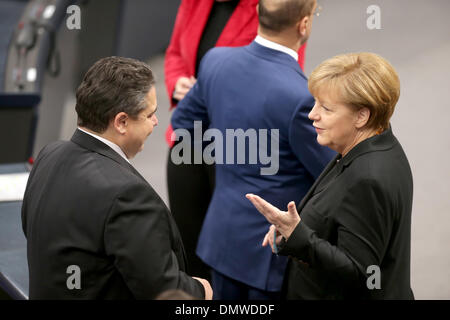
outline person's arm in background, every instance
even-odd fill
[[[171,143],[175,143],[181,140],[190,139],[189,143],[193,144],[192,146],[197,150],[201,150],[203,142],[202,140],[198,141],[194,132],[200,121],[202,133],[209,127],[209,120],[202,90],[201,76],[199,74],[199,80],[180,102],[179,102],[172,115],[171,120],[171,125],[174,131],[169,138]]]
[[[210,62],[209,56],[210,58],[213,49],[206,54],[201,63],[199,68],[198,79],[194,86],[178,104],[171,117],[171,124],[174,130],[179,129],[185,129],[191,132],[194,130],[194,121],[201,121],[203,130],[206,130],[209,126],[209,121],[205,97],[206,97],[205,90],[205,77],[206,75],[204,71],[205,65],[210,66],[215,62]]]
[[[317,134],[308,115],[314,104],[314,99],[312,96],[308,95],[300,102],[290,121],[289,128],[289,143],[294,153],[314,179],[318,177],[328,163],[336,156],[336,152],[326,147],[320,145],[317,141]]]
[[[173,99],[176,85],[181,88],[188,87],[191,82],[191,74],[189,74],[188,68],[181,52],[180,40],[183,29],[187,24],[188,15],[190,11],[190,1],[183,0],[181,3],[177,13],[175,24],[170,43],[166,51],[164,66],[166,88],[172,109],[176,105],[178,101]],[[181,95],[176,97],[181,98]]]

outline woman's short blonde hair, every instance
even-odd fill
[[[366,107],[370,110],[370,117],[366,127],[376,129],[387,129],[389,126],[389,121],[392,115],[400,94],[400,83],[397,73],[389,62],[380,56],[373,53],[362,52],[364,53],[351,53],[336,56],[321,63],[311,74],[308,83],[309,90],[313,96],[320,98],[320,92],[326,92],[333,95],[342,103],[354,107],[358,109]]]

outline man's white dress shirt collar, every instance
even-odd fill
[[[291,56],[297,61],[298,61],[298,53],[294,51],[294,50],[282,45],[266,39],[262,37],[259,35],[257,35],[254,41],[263,46],[271,49],[283,52]]]
[[[77,129],[99,140],[110,147],[111,148],[128,162],[130,163],[125,154],[119,146],[112,142],[104,138],[89,132],[84,130],[79,127]]]

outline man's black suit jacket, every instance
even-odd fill
[[[185,273],[186,263],[183,245],[177,228],[167,207],[150,185],[126,160],[101,141],[77,129],[70,141],[60,141],[48,145],[40,153],[31,172],[24,197],[22,212],[23,229],[26,236],[30,283],[29,295],[31,299],[152,299],[161,292],[168,289],[181,289],[198,298],[204,298],[204,290],[200,283]],[[75,280],[71,276],[76,275],[69,266],[77,266],[81,272],[81,289],[72,288]]]
[[[365,140],[357,145],[340,160],[340,154],[328,165],[299,205],[298,210],[301,220],[287,241],[280,246],[280,254],[291,256],[285,283],[287,298],[294,299],[414,299],[410,284],[410,265],[411,217],[413,190],[413,181],[410,167],[404,151],[390,129],[382,133]]]

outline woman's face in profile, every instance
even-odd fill
[[[313,121],[313,125],[317,133],[317,140],[320,145],[326,146],[342,154],[350,146],[352,146],[357,138],[357,129],[355,125],[357,118],[357,111],[351,107],[339,102],[336,98],[337,94],[333,93],[329,93],[322,90],[319,95],[315,98],[315,104],[308,117]]]

